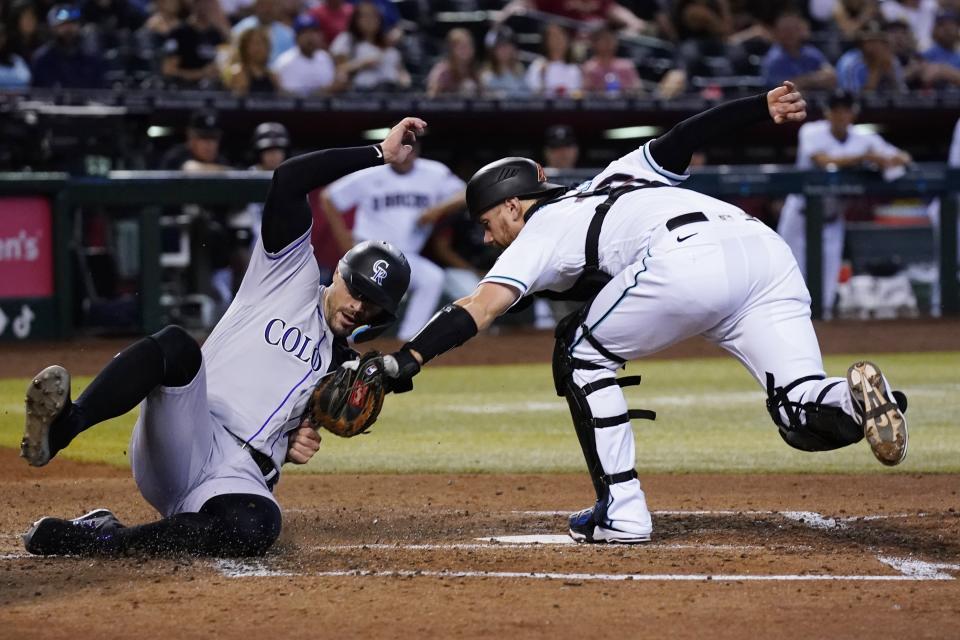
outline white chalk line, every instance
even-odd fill
[[[579,546],[568,536],[536,536],[542,538],[563,537],[564,540],[546,540],[523,542],[496,542],[497,538],[478,538],[477,540],[491,540],[491,542],[402,544],[388,543],[356,544],[336,544],[312,546],[308,548],[315,551],[351,551],[360,550],[389,551],[434,551],[522,549]],[[762,550],[766,548],[758,545],[652,543],[645,543],[637,548],[668,550],[727,550],[731,551]],[[622,545],[587,545],[592,550],[624,550]],[[515,536],[502,536],[499,538],[511,538]]]
[[[644,582],[697,581],[742,582],[765,581],[773,582],[782,581],[942,581],[954,579],[949,574],[937,573],[932,574],[919,572],[914,574],[884,575],[781,574],[607,574],[497,571],[409,570],[391,570],[379,571],[357,570],[327,571],[308,573],[293,573],[268,569],[261,563],[246,563],[235,561],[216,561],[215,566],[225,577],[234,578],[288,576],[326,578],[331,577],[414,578],[420,577],[439,578],[521,579],[526,580],[556,580],[568,582],[599,581],[617,582],[640,581]]]
[[[900,519],[914,517],[929,517],[930,514],[922,512],[911,514],[906,513],[847,516],[831,518],[814,511],[799,511],[751,510],[655,510],[650,513],[655,516],[781,516],[793,521],[802,522],[816,528],[826,529],[835,528],[844,528],[848,522],[872,521],[890,519]],[[568,516],[575,512],[572,510],[528,510],[522,511],[514,510],[513,514],[543,517]]]

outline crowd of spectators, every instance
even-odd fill
[[[11,0],[0,5],[0,87],[123,88],[188,88],[228,90],[236,94],[324,94],[371,91],[416,91],[434,95],[518,97],[644,94],[667,98],[686,92],[769,86],[791,78],[802,88],[828,90],[838,87],[854,92],[926,90],[960,86],[960,0],[538,0],[76,0],[75,4],[56,4],[48,0]]]

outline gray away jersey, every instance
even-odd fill
[[[313,387],[331,363],[333,334],[322,315],[320,273],[313,254],[309,231],[276,254],[266,252],[260,239],[256,243],[248,268],[235,299],[202,348],[206,370],[209,405],[214,418],[239,440],[271,457],[279,470],[286,456],[287,434],[296,427]]]

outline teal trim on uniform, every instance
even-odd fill
[[[662,168],[649,153],[648,148],[649,143],[646,143],[642,148],[643,154],[645,159],[655,172],[671,180],[678,182],[682,182],[689,178],[689,174],[683,175],[673,173]]]
[[[586,332],[581,332],[581,336],[570,346],[568,353],[572,355],[573,351],[584,338],[587,333],[593,334],[595,330],[604,319],[610,315],[613,311],[626,296],[631,289],[638,285],[639,276],[647,270],[646,261],[651,255],[649,247],[646,254],[641,262],[642,269],[635,274],[634,283],[625,289],[614,303],[592,326],[588,328]]]
[[[487,276],[481,280],[481,284],[487,282],[497,279],[506,280],[511,282],[516,283],[522,287],[522,291],[525,293],[528,289],[527,285],[521,281],[517,279],[505,276],[494,275],[492,276]]]

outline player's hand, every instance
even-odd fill
[[[319,449],[321,441],[321,437],[317,430],[314,429],[309,420],[304,419],[298,428],[290,434],[287,455],[287,460],[295,464],[306,464]]]
[[[791,81],[785,81],[782,85],[772,90],[767,93],[767,102],[770,115],[776,124],[782,124],[786,122],[801,122],[806,119],[806,103],[802,95]]]
[[[381,144],[384,156],[384,161],[388,163],[403,162],[413,150],[412,143],[416,141],[416,136],[422,134],[428,124],[424,120],[414,117],[405,117],[396,125],[390,131]]]
[[[396,393],[404,393],[413,390],[412,378],[421,370],[421,361],[411,349],[402,349],[394,353],[383,356],[384,371],[390,380],[386,390]]]

